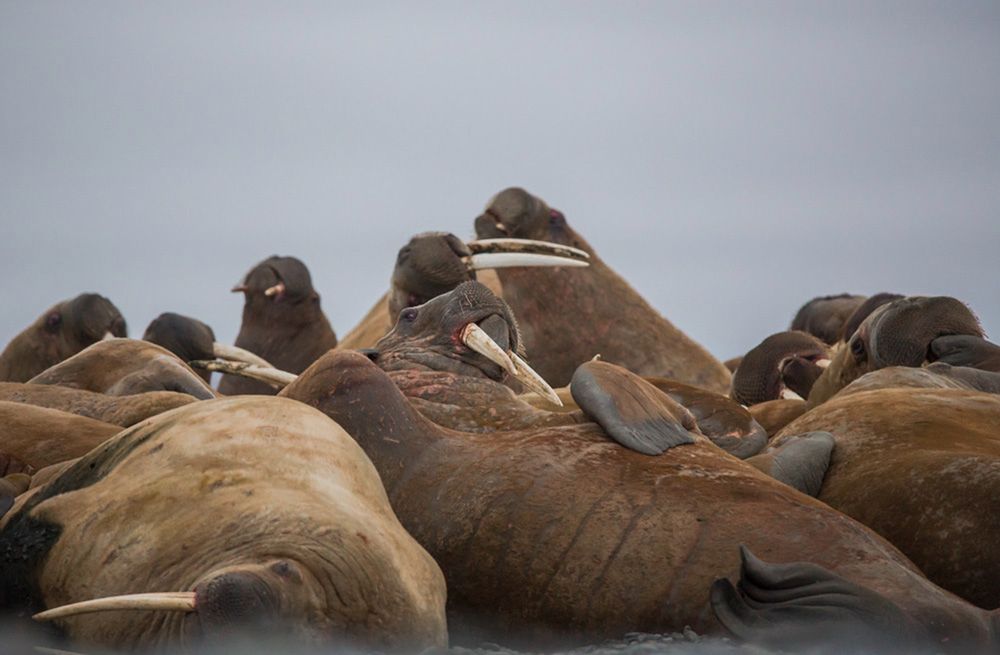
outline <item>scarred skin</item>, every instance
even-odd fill
[[[553,386],[566,386],[579,364],[600,354],[603,360],[621,365],[641,375],[664,377],[727,394],[731,374],[724,365],[658,313],[622,278],[600,259],[590,245],[568,225],[562,214],[522,189],[512,188],[501,192],[490,201],[483,215],[476,219],[476,231],[479,238],[514,237],[549,241],[582,249],[591,255],[588,268],[502,269],[498,271],[504,296],[521,323],[525,346],[537,371]]]
[[[0,381],[24,382],[46,369],[81,351],[109,334],[116,337],[125,337],[127,333],[126,323],[119,311],[108,299],[96,294],[87,293],[59,303],[49,309],[11,341],[0,355]]]
[[[742,542],[767,561],[812,561],[885,596],[936,642],[951,648],[982,647],[990,641],[990,616],[932,585],[893,547],[859,524],[728,455],[702,437],[650,458],[612,443],[593,424],[476,434],[446,430],[422,417],[377,366],[359,353],[333,352],[323,357],[281,393],[321,409],[351,433],[376,465],[401,523],[440,563],[449,587],[448,614],[453,643],[498,641],[513,647],[551,648],[615,637],[629,631],[664,632],[689,626],[701,633],[720,629],[709,606],[709,587],[716,578],[736,576],[739,546]]]
[[[309,271],[301,261],[293,257],[272,256],[256,265],[246,275],[242,283],[232,290],[244,292],[244,305],[240,330],[235,342],[236,346],[257,354],[277,368],[292,373],[300,373],[321,355],[337,345],[337,337],[321,307],[320,295],[313,287]],[[274,388],[262,382],[224,374],[219,385],[219,391],[225,395],[251,394],[274,395]],[[264,291],[280,283],[285,286],[282,292],[267,296]]]
[[[0,401],[0,451],[25,463],[35,470],[83,455],[121,430],[119,426],[56,410],[20,403]]]
[[[786,426],[776,439],[817,430],[831,431],[837,444],[818,499],[874,529],[906,554],[932,581],[982,607],[991,609],[1000,606],[1000,563],[995,546],[1000,542],[1000,431],[1000,396],[958,389],[887,388],[852,392],[850,388]]]
[[[315,410],[285,399],[255,397],[217,400],[179,408],[123,432],[39,488],[23,496],[0,524],[0,609],[26,614],[72,602],[126,593],[196,591],[196,612],[139,611],[86,614],[56,621],[75,642],[131,651],[170,647],[170,652],[259,624],[269,638],[289,639],[310,646],[336,645],[378,651],[412,650],[448,645],[444,615],[445,589],[441,572],[425,551],[404,531],[393,514],[375,469],[345,431]]]
[[[158,414],[197,401],[189,394],[169,391],[153,391],[123,396],[111,396],[97,392],[54,385],[15,383],[0,383],[0,401],[16,402],[54,409],[124,427],[128,427],[142,420]]]
[[[29,384],[56,385],[114,395],[130,395],[153,391],[173,391],[187,394],[199,399],[214,398],[214,391],[188,365],[171,352],[159,346],[145,341],[128,339],[111,339],[98,342],[83,351],[32,378]]]

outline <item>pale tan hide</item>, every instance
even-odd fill
[[[168,391],[153,391],[123,396],[111,396],[101,393],[55,385],[0,382],[0,401],[16,402],[54,409],[124,427],[128,427],[151,416],[197,401],[194,397],[187,394]]]
[[[0,452],[13,456],[32,467],[36,471],[45,467],[82,456],[121,430],[118,426],[57,410],[20,403],[0,401]]]

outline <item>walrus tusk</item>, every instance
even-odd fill
[[[264,367],[249,363],[215,359],[217,360],[196,360],[188,362],[191,367],[205,370],[246,377],[264,382],[278,389],[282,389],[296,379],[297,375],[276,369],[272,367]]]
[[[534,253],[481,253],[462,258],[469,270],[475,270],[520,267],[589,267],[589,262],[559,256]]]
[[[195,592],[162,592],[158,593],[145,593],[114,596],[79,602],[54,608],[35,614],[32,618],[37,621],[47,621],[82,614],[97,612],[120,610],[152,610],[193,612],[195,608]]]
[[[783,388],[778,396],[782,399],[804,400],[800,395],[788,388]]]
[[[495,363],[515,377],[517,372],[513,362],[506,352],[481,328],[476,324],[471,322],[462,330],[461,339],[466,346]]]
[[[526,253],[558,256],[585,261],[590,259],[590,255],[586,251],[573,247],[546,241],[528,239],[506,238],[493,238],[470,241],[466,244],[472,254],[489,253]]]
[[[815,365],[823,369],[827,368],[831,363],[831,359],[827,358],[822,358],[814,361]]]
[[[515,353],[511,351],[510,356],[517,370],[515,377],[527,388],[557,406],[562,407],[563,403],[559,397],[549,384],[520,357]]]
[[[106,331],[101,340],[103,341],[108,340],[110,340],[116,338],[114,334],[110,331]]]
[[[274,368],[273,365],[255,354],[245,349],[218,342],[213,342],[213,353],[216,358],[235,361],[243,362],[266,368]]]
[[[282,294],[285,292],[286,288],[283,282],[278,282],[278,283],[268,288],[264,292],[265,296],[269,297]]]
[[[77,652],[41,646],[34,646],[33,649],[35,652],[42,653],[46,655],[82,655]]]

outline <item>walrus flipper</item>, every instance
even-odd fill
[[[818,497],[834,449],[835,441],[831,432],[817,431],[783,438],[779,445],[769,447],[762,453],[749,458],[746,461],[775,479],[813,497]]]
[[[657,455],[674,446],[695,442],[690,430],[696,429],[695,420],[689,412],[648,382],[620,367],[600,361],[591,361],[579,366],[572,377],[570,388],[574,400],[587,416],[601,426],[611,438],[627,448],[649,455]]]
[[[920,625],[906,616],[896,605],[876,592],[848,581],[820,566],[805,562],[777,564],[767,563],[755,557],[745,546],[740,546],[741,564],[740,578],[735,587],[728,579],[717,579],[711,588],[710,603],[717,618],[735,636],[746,641],[783,649],[823,644],[828,647],[839,642],[855,650],[859,644],[876,645],[905,651],[921,644],[929,644],[929,637]]]

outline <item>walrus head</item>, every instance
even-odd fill
[[[483,213],[475,221],[475,227],[478,238],[495,238],[508,237],[530,239],[557,243],[581,249],[592,255],[594,254],[588,243],[569,226],[562,212],[549,206],[541,199],[518,187],[511,187],[500,192],[489,201]]]
[[[184,361],[211,359],[215,356],[215,336],[213,330],[207,324],[192,318],[174,313],[167,312],[160,315],[151,322],[144,332],[142,339],[161,346],[173,353]],[[212,372],[206,371],[195,371],[208,382]]]
[[[391,282],[391,292],[389,296],[389,310],[391,315],[398,315],[404,308],[420,305],[455,288],[462,283],[476,279],[475,271],[465,264],[462,258],[473,254],[464,242],[452,234],[440,232],[427,232],[415,236],[399,251]]]
[[[248,310],[254,315],[265,321],[294,322],[300,317],[305,321],[306,315],[288,311],[303,305],[318,305],[320,297],[313,287],[310,274],[304,263],[295,257],[283,257],[275,255],[268,258],[254,266],[245,276],[242,282],[233,287],[232,291],[245,293],[245,315]]]
[[[859,305],[843,325],[839,340],[845,342],[851,338],[866,318],[879,307],[893,301],[905,297],[902,295],[893,293],[883,292],[867,298],[864,302]]]
[[[815,380],[830,362],[828,349],[824,343],[812,335],[799,331],[790,331],[771,335],[744,356],[733,377],[731,395],[734,400],[748,406],[780,398],[806,398]]]
[[[45,312],[30,326],[15,337],[0,356],[0,380],[25,381],[49,367],[66,359],[105,338],[127,336],[127,328],[125,320],[115,305],[105,297],[92,293],[84,293],[70,300],[60,302]]]
[[[798,311],[792,321],[789,330],[806,332],[831,345],[840,340],[844,324],[852,315],[857,308],[866,300],[865,296],[852,295],[844,294],[816,297],[804,304]]]

